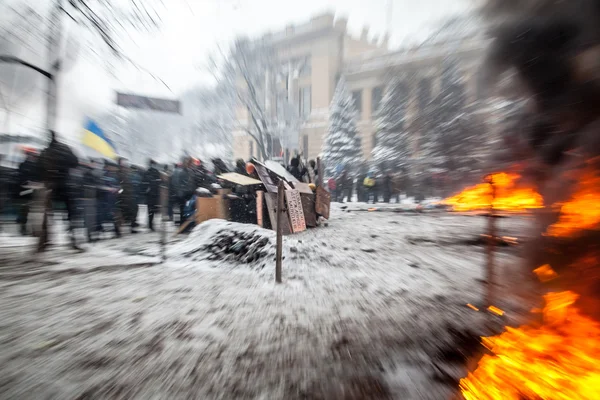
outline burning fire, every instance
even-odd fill
[[[443,204],[452,206],[454,211],[466,211],[482,209],[487,209],[491,206],[495,209],[509,211],[521,211],[527,209],[543,207],[543,199],[533,188],[516,188],[516,182],[521,176],[517,174],[501,173],[497,173],[490,176],[492,182],[495,189],[495,197],[492,197],[492,186],[488,183],[479,184],[464,190],[458,194],[442,201]]]
[[[567,202],[558,205],[560,208],[560,216],[558,221],[554,224],[550,226],[546,233],[551,236],[568,236],[581,229],[592,229],[600,226],[600,178],[594,172],[589,172],[578,182],[578,186],[572,198]]]
[[[556,293],[550,293],[545,296],[546,305],[543,310],[544,324],[538,327],[524,326],[516,329],[508,327],[506,332],[498,336],[483,339],[483,344],[495,355],[486,355],[480,360],[478,368],[460,381],[460,388],[465,399],[469,400],[530,399],[600,399],[600,325],[591,319],[580,314],[573,305],[578,296],[571,291]]]

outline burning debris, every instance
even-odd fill
[[[600,177],[592,171],[585,173],[583,177],[578,183],[571,200],[557,204],[556,206],[559,210],[560,217],[556,222],[549,227],[546,233],[551,236],[566,236],[571,235],[580,230],[585,229],[598,229],[600,222]]]
[[[484,338],[483,344],[493,354],[482,357],[477,369],[460,382],[460,388],[464,397],[468,400],[523,399],[592,399],[600,397],[600,367],[597,354],[600,343],[600,324],[583,315],[573,305],[578,297],[574,292],[567,291],[556,293],[550,293],[545,296],[546,305],[543,311],[543,324],[538,326],[526,326],[515,329],[508,327],[506,332],[496,337]]]
[[[504,1],[488,0],[488,10],[494,14],[494,23],[499,22],[492,30],[493,41],[490,62],[498,76],[504,70],[512,70],[528,101],[528,108],[521,127],[513,132],[512,151],[526,181],[531,182],[545,209],[535,213],[539,236],[526,247],[524,267],[535,273],[547,291],[541,321],[516,328],[509,328],[501,335],[483,339],[483,345],[492,353],[481,358],[476,370],[461,381],[460,388],[465,399],[587,399],[600,398],[600,369],[598,364],[600,341],[600,232],[600,138],[598,134],[600,127],[600,30],[597,22],[600,17],[600,2],[592,0],[554,1],[550,0]]]
[[[502,173],[493,174],[489,178],[489,183],[483,183],[466,189],[456,195],[442,201],[442,204],[449,206],[455,211],[466,211],[486,209],[491,207],[496,210],[513,211],[523,211],[529,209],[539,208],[543,207],[543,201],[541,197],[533,188],[525,187],[518,187],[518,181],[521,175],[515,174]]]

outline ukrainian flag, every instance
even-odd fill
[[[117,158],[116,148],[112,142],[106,137],[104,133],[94,121],[88,120],[84,128],[84,133],[82,143],[86,146],[94,150],[107,158],[113,159]]]

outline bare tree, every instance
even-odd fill
[[[194,150],[200,158],[209,159],[217,157],[227,160],[231,160],[233,156],[232,135],[235,119],[235,92],[232,87],[220,84],[213,88],[198,87],[190,90],[181,96],[185,109],[185,117],[188,122],[187,142],[194,144]]]
[[[285,144],[287,139],[299,130],[302,122],[290,83],[301,66],[281,63],[278,59],[275,50],[271,44],[264,40],[252,41],[246,38],[240,38],[235,41],[226,55],[221,52],[220,58],[212,56],[210,66],[217,81],[224,86],[229,86],[236,93],[235,98],[238,109],[242,111],[243,117],[239,119],[240,124],[235,128],[243,131],[255,140],[262,159],[267,159],[273,155],[273,143]]]

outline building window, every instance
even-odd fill
[[[356,109],[360,116],[362,113],[362,90],[354,90],[356,91],[352,91],[352,96]]]
[[[372,104],[371,102],[372,107],[371,111],[372,115],[375,115],[378,110],[382,100],[383,96],[383,87],[381,86],[377,86],[372,89]]]
[[[253,140],[250,140],[249,143],[249,159],[251,159],[254,155],[254,144]]]
[[[301,117],[306,118],[310,115],[311,109],[311,86],[300,88],[299,93],[299,113]]]
[[[311,64],[311,60],[310,56],[307,56],[302,62],[299,71],[299,76],[301,77],[310,76],[312,72]]]

